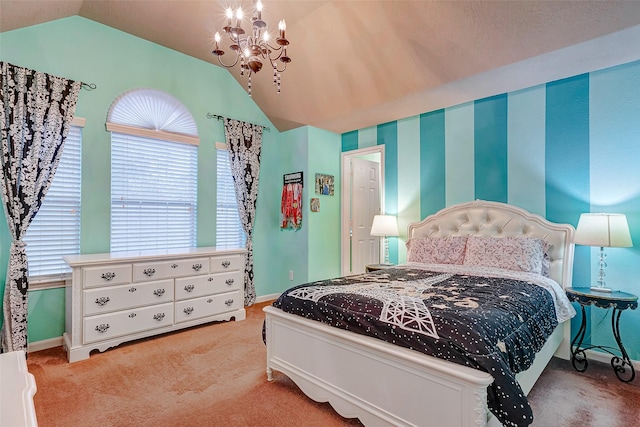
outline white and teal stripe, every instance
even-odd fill
[[[385,143],[385,205],[387,213],[398,215],[402,235],[408,222],[421,219],[447,206],[478,199],[508,202],[546,217],[551,221],[576,224],[582,212],[608,211],[626,214],[635,247],[609,250],[609,283],[616,288],[637,294],[640,290],[638,279],[640,258],[640,60],[632,63],[458,105],[342,135],[342,150],[347,151]],[[573,286],[587,286],[596,272],[595,260],[597,248],[576,246]],[[594,338],[610,337],[609,322],[600,318],[607,315],[596,309],[591,311]],[[402,236],[400,242],[392,238],[390,252],[392,262],[403,262],[406,258]],[[640,329],[640,309],[622,316],[623,329]],[[623,337],[632,358],[640,359],[640,335]]]

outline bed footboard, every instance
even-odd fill
[[[307,396],[318,402],[329,402],[340,415],[349,418],[358,418],[367,426],[419,426],[423,427],[464,426],[485,426],[487,419],[486,388],[494,379],[487,373],[434,358],[372,338],[329,327],[321,323],[286,313],[269,305],[263,309],[266,315],[267,373],[270,379],[272,370],[280,371],[294,381]]]

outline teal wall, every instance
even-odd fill
[[[287,232],[279,229],[280,196],[283,173],[307,169],[312,145],[316,158],[325,158],[325,152],[336,150],[339,159],[340,136],[335,134],[325,135],[312,128],[304,128],[282,133],[277,131],[239,83],[224,69],[80,17],[72,17],[0,34],[0,59],[21,66],[97,85],[97,90],[80,92],[76,115],[88,119],[83,132],[82,173],[81,253],[109,252],[110,209],[110,134],[105,131],[105,122],[108,109],[114,99],[127,90],[143,87],[158,89],[167,92],[182,102],[194,117],[201,142],[198,151],[198,246],[215,246],[216,200],[216,159],[214,142],[224,140],[223,122],[205,117],[208,112],[268,126],[272,129],[264,133],[258,204],[254,234],[255,285],[258,297],[279,293],[292,284],[288,279],[288,271],[293,270],[296,283],[307,281],[309,273],[308,215],[304,219],[302,232]],[[61,336],[64,331],[64,288],[29,292],[28,340],[32,342]],[[10,238],[4,217],[0,221],[0,296],[4,289]],[[324,226],[329,228],[340,222],[334,206],[324,218]],[[267,74],[254,77],[254,84],[271,84]],[[339,269],[339,258],[334,265],[326,265],[332,274]],[[328,245],[337,247],[332,236],[327,236]],[[305,204],[308,208],[308,187],[305,194]],[[322,143],[329,139],[338,143]]]
[[[299,128],[282,134],[277,143],[268,148],[263,148],[261,167],[261,178],[268,174],[272,183],[268,186],[260,185],[256,223],[256,230],[260,229],[264,230],[263,238],[256,241],[254,252],[256,260],[256,271],[263,271],[267,273],[267,277],[263,277],[263,291],[261,295],[283,292],[283,287],[305,282],[308,275],[307,250],[309,238],[308,233],[308,218],[303,211],[302,228],[296,231],[280,228],[280,205],[283,183],[283,175],[301,171],[307,176],[308,141],[307,132],[305,128]],[[308,188],[303,188],[303,198],[307,201],[309,193]],[[289,281],[289,271],[294,271],[294,281]],[[264,210],[266,204],[274,206]]]
[[[308,257],[308,280],[310,281],[340,276],[340,246],[341,231],[340,227],[341,185],[341,156],[340,152],[341,140],[339,135],[315,128],[308,127],[309,147],[308,173],[305,177],[305,199],[304,214],[307,218],[309,240]],[[315,173],[320,173],[334,176],[334,196],[315,194]],[[320,212],[310,212],[310,198],[320,198]]]
[[[257,258],[260,253],[261,265],[256,265],[256,270],[268,272],[268,280],[264,282],[262,296],[284,291],[283,285],[291,286],[306,282],[340,275],[340,135],[311,127],[302,127],[281,134],[278,144],[263,150],[263,165],[270,165],[268,174],[276,178],[277,183],[266,188],[261,185],[258,206],[262,206],[262,199],[280,202],[281,196],[283,175],[300,171],[304,174],[302,227],[298,230],[279,229],[280,212],[279,208],[266,210],[258,208],[257,224],[268,223],[258,227],[266,232],[259,246],[254,247]],[[335,175],[335,183],[334,196],[315,195],[314,179],[316,173]],[[320,198],[320,212],[310,212],[310,199],[315,197]],[[293,271],[293,280],[289,279],[289,271]]]
[[[476,199],[484,199],[511,203],[544,216],[553,221],[577,225],[580,213],[606,211],[626,214],[635,247],[608,249],[607,281],[612,288],[640,294],[640,145],[640,61],[466,103],[394,122],[342,134],[342,151],[369,147],[372,141],[385,144],[385,201],[387,213],[398,213],[401,237],[390,242],[392,262],[403,262],[406,258],[404,243],[407,222],[416,221],[447,206]],[[588,286],[597,274],[597,248],[577,246],[573,285]],[[622,338],[631,357],[640,361],[640,310],[626,310],[621,317]],[[611,334],[610,312],[594,308],[589,311],[592,343],[616,346]]]

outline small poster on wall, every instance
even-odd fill
[[[300,230],[302,224],[302,206],[303,184],[303,171],[283,175],[283,185],[281,199],[281,208],[280,229]]]
[[[334,196],[334,175],[329,175],[317,173],[315,175],[315,194]]]
[[[311,198],[310,203],[310,208],[312,212],[319,212],[320,210],[320,199],[318,198]]]

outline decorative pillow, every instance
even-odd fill
[[[407,248],[407,262],[416,262],[432,264],[462,264],[464,259],[467,236],[451,236],[447,237],[422,237],[409,239],[406,244]]]
[[[542,274],[545,254],[550,246],[547,242],[539,238],[529,237],[509,237],[497,238],[477,236],[469,236],[466,247],[464,261],[464,265],[495,267],[517,271],[530,272],[538,274]]]

